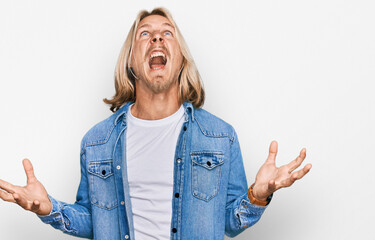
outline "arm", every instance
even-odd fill
[[[88,238],[93,238],[93,234],[91,212],[91,208],[89,194],[89,188],[85,160],[85,155],[83,152],[81,155],[81,179],[76,198],[76,202],[73,204],[68,204],[64,202],[59,201],[48,195],[53,207],[48,215],[37,215],[44,223],[49,224],[53,227],[62,231],[68,234],[79,237]]]
[[[281,188],[288,187],[292,185],[295,181],[304,177],[310,170],[312,166],[311,164],[305,165],[302,169],[295,171],[302,163],[306,156],[306,149],[302,149],[298,157],[289,163],[280,167],[276,167],[275,162],[277,151],[277,142],[272,140],[269,150],[269,156],[256,175],[256,180],[253,186],[253,189],[249,189],[247,193],[236,199],[235,197],[235,193],[239,194],[243,191],[246,181],[245,172],[244,174],[242,159],[236,134],[234,132],[235,136],[231,151],[231,171],[228,189],[228,197],[226,219],[226,234],[231,237],[235,236],[242,232],[246,228],[251,226],[257,222],[264,211],[265,207],[260,206],[250,203],[253,202],[269,202],[272,197],[273,192]],[[250,202],[248,193],[253,195],[249,197],[253,200]],[[238,189],[235,191],[230,189]]]
[[[234,131],[234,139],[231,146],[230,154],[230,158],[231,168],[229,178],[227,194],[226,214],[225,223],[225,234],[230,237],[235,237],[246,229],[255,224],[260,218],[267,207],[259,206],[251,204],[247,193],[248,191],[248,187],[239,143],[238,138],[236,133]]]
[[[92,232],[91,209],[88,194],[88,185],[85,161],[85,155],[81,153],[81,182],[78,190],[76,202],[73,204],[68,204],[58,201],[50,196],[48,194],[45,188],[37,179],[34,174],[34,171],[31,162],[27,159],[23,159],[23,164],[27,178],[27,185],[23,187],[13,185],[0,179],[0,198],[5,201],[12,202],[17,204],[26,210],[36,213],[43,222],[50,224],[55,228],[59,229],[68,234],[80,237],[92,238]]]

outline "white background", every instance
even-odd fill
[[[112,114],[101,99],[114,95],[113,74],[120,48],[139,10],[163,6],[171,11],[189,46],[204,82],[207,96],[204,108],[233,125],[239,136],[249,185],[253,182],[257,171],[267,156],[269,143],[275,139],[280,143],[277,164],[284,164],[295,158],[302,147],[308,148],[306,162],[314,164],[311,172],[292,187],[278,191],[259,223],[240,235],[235,239],[341,239],[373,239],[374,193],[375,98],[374,93],[375,67],[374,1],[317,0],[313,1],[286,0],[282,1],[134,1],[19,1],[0,2],[0,154],[0,178],[19,185],[24,185],[26,179],[21,162],[24,157],[31,159],[37,176],[51,195],[60,200],[73,203],[80,179],[79,154],[81,137],[95,124]],[[16,205],[0,201],[0,239],[75,239],[44,224],[32,213],[25,211]]]

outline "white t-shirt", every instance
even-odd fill
[[[126,150],[127,167],[130,196],[132,207],[135,236],[135,240],[147,240],[151,239],[170,240],[171,222],[172,212],[174,156],[178,138],[184,119],[184,109],[182,104],[178,111],[170,116],[159,120],[145,120],[134,117],[131,113],[131,105],[127,115]]]

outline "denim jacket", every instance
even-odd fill
[[[172,215],[170,233],[172,240],[188,240],[192,239],[203,240],[213,240],[224,239],[224,235],[234,237],[258,221],[266,208],[251,204],[247,194],[248,187],[239,144],[237,136],[232,126],[204,110],[194,108],[191,103],[184,102],[185,119],[180,132],[175,152],[172,203]],[[92,127],[82,139],[80,159],[81,167],[81,179],[77,194],[75,204],[69,204],[55,199],[49,195],[53,208],[50,214],[45,216],[37,216],[45,223],[50,224],[55,228],[73,236],[101,240],[107,240],[134,239],[134,233],[132,211],[127,174],[126,151],[126,135],[128,103],[122,107],[108,118]]]

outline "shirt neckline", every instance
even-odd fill
[[[155,120],[147,120],[138,118],[132,115],[131,110],[131,109],[134,104],[134,103],[130,105],[128,109],[128,120],[133,124],[138,126],[151,127],[155,127],[168,125],[178,120],[183,117],[184,113],[184,108],[182,104],[181,105],[179,109],[176,112],[169,116],[161,119]]]

